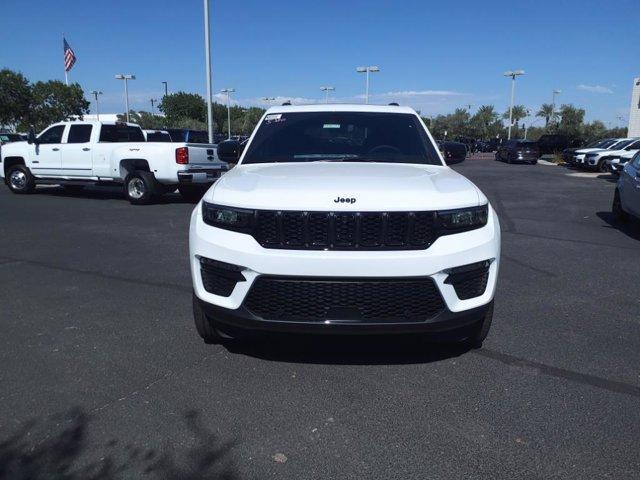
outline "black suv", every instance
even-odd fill
[[[523,163],[536,164],[540,154],[537,143],[532,141],[519,139],[506,140],[498,149],[495,156],[496,160],[504,161],[507,163]]]

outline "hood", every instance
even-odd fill
[[[205,196],[206,201],[224,205],[257,209],[301,210],[313,211],[401,211],[447,209],[479,205],[488,201],[469,180],[448,167],[442,166],[383,163],[346,163],[314,162],[310,163],[279,163],[240,165],[225,174]]]

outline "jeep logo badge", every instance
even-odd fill
[[[334,203],[348,203],[353,204],[356,202],[356,198],[350,197],[352,198],[347,198],[338,196],[338,197],[334,199]]]

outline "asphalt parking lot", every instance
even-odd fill
[[[29,196],[13,196],[3,185],[0,194],[0,478],[9,478],[8,465],[30,478],[52,478],[51,472],[65,472],[65,478],[136,478],[149,471],[163,478],[310,478],[638,478],[640,474],[640,296],[640,227],[614,228],[609,210],[615,184],[609,179],[574,175],[564,167],[509,165],[479,158],[454,166],[483,189],[499,213],[503,232],[503,253],[493,327],[482,350],[468,351],[431,344],[420,338],[347,338],[265,337],[263,342],[226,346],[202,344],[193,327],[187,252],[189,214],[193,207],[175,194],[156,206],[132,207],[116,189],[91,189],[69,196],[54,186]]]

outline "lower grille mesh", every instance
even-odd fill
[[[405,279],[316,279],[266,276],[258,278],[255,282],[245,300],[244,306],[257,316],[267,320],[302,321],[347,320],[369,322],[382,322],[423,321],[434,317],[444,309],[444,303],[438,289],[431,278]]]

